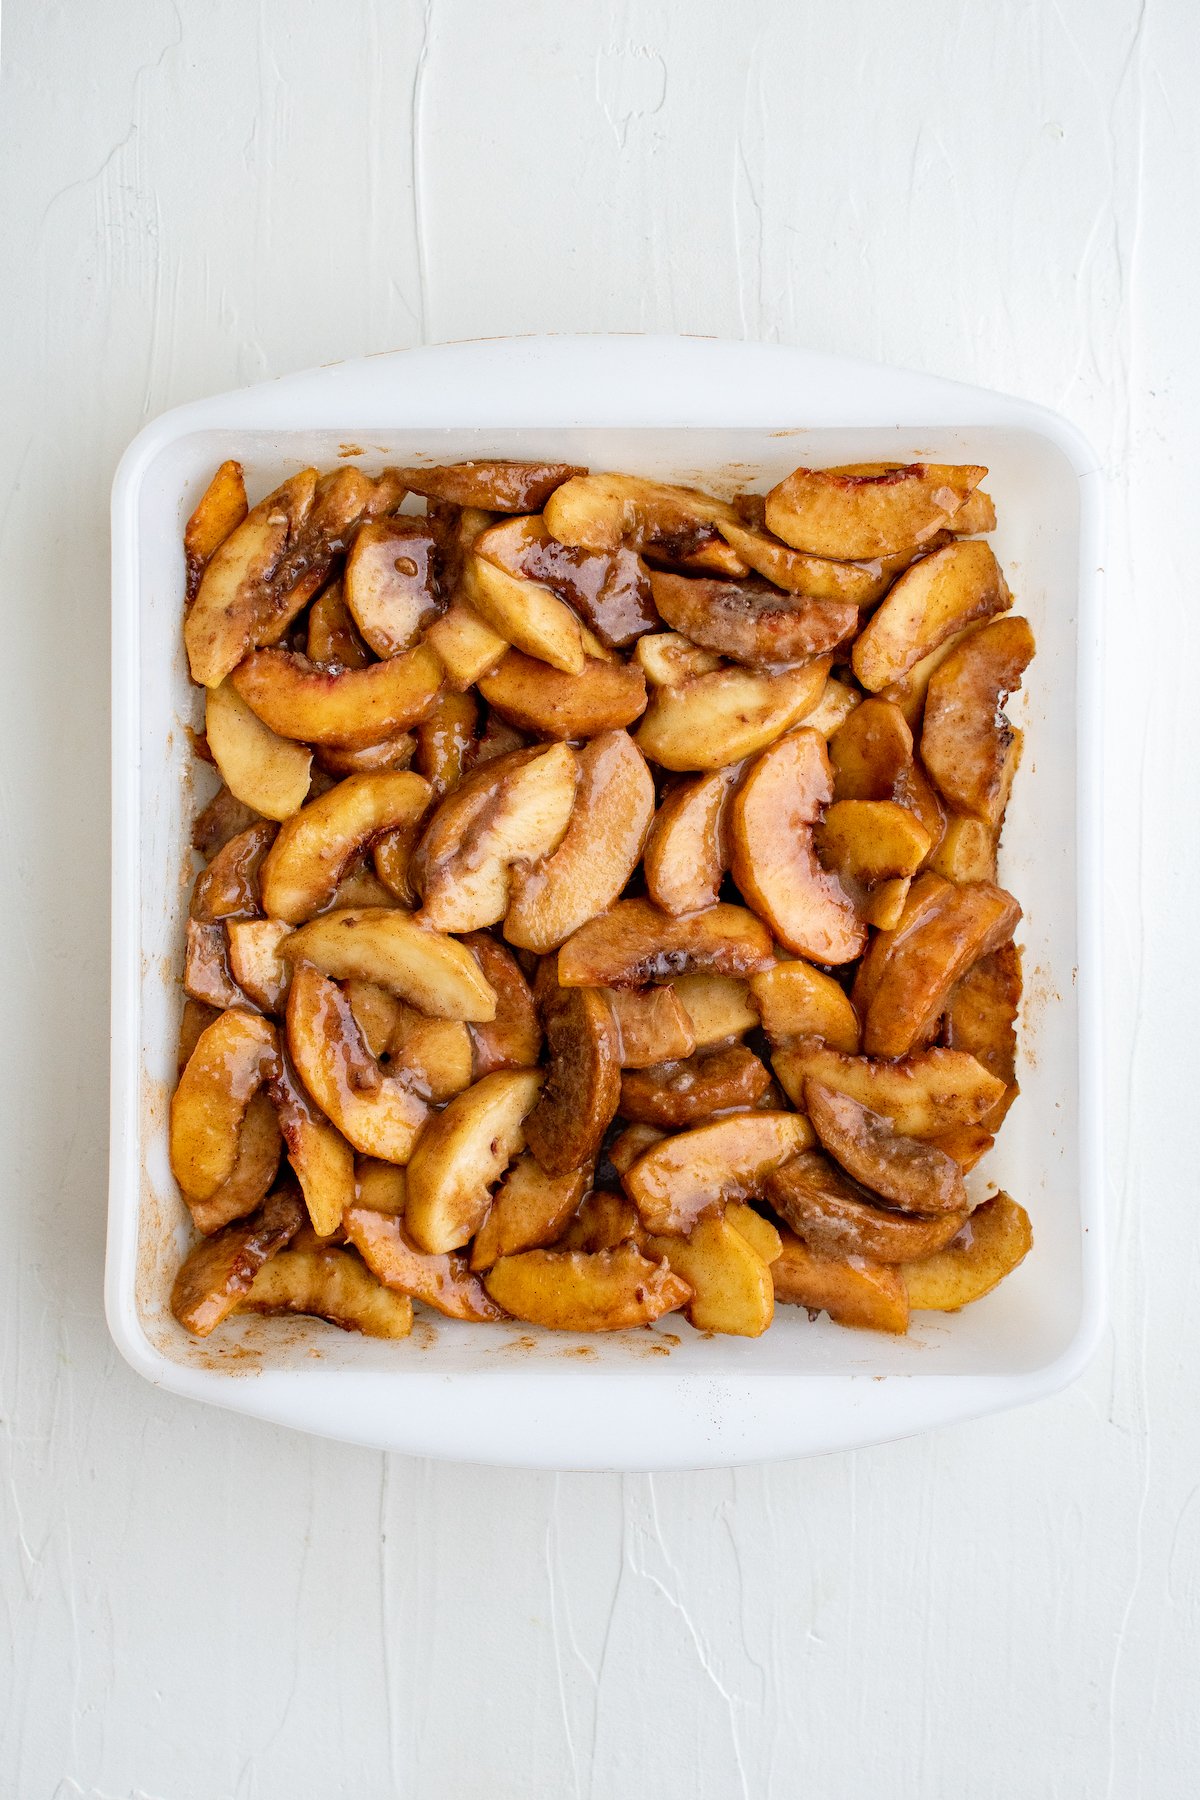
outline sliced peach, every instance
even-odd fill
[[[366,1048],[348,1000],[338,987],[308,963],[296,966],[287,1005],[287,1034],[289,1053],[309,1094],[351,1145],[362,1154],[397,1163],[406,1163],[429,1112],[426,1103],[405,1081],[385,1075]]]
[[[949,881],[960,883],[982,881],[994,882],[997,874],[997,846],[995,836],[981,820],[953,816],[948,819],[942,840],[929,859],[929,868]]]
[[[812,1315],[824,1310],[839,1325],[904,1335],[908,1329],[909,1306],[903,1277],[895,1267],[869,1262],[859,1257],[840,1257],[817,1254],[791,1232],[784,1233],[780,1256],[770,1265],[776,1301],[804,1306]]]
[[[506,513],[538,513],[560,485],[586,472],[574,465],[513,461],[477,460],[442,466],[403,468],[395,472],[411,492],[460,507]]]
[[[513,864],[535,862],[552,854],[565,836],[575,798],[578,770],[575,754],[565,743],[519,751],[488,763],[461,782],[438,806],[414,854],[410,872],[423,897],[422,922],[439,931],[473,931],[500,921],[509,907]]]
[[[473,694],[443,688],[426,719],[416,726],[417,769],[430,783],[435,795],[440,797],[457,785],[466,770],[474,747],[479,707]]]
[[[491,707],[516,726],[544,739],[571,739],[589,737],[629,725],[646,710],[646,685],[638,664],[588,658],[578,673],[565,673],[515,649],[508,652],[493,671],[479,680],[479,691]]]
[[[177,1273],[170,1298],[171,1311],[182,1326],[196,1337],[208,1336],[235,1308],[250,1289],[259,1270],[293,1238],[304,1222],[304,1208],[298,1195],[287,1189],[272,1193],[255,1213],[226,1227],[193,1248]]]
[[[913,812],[894,801],[845,800],[831,804],[814,832],[815,845],[825,866],[834,870],[843,880],[869,887],[897,877],[911,877],[922,865],[931,848],[931,836]]]
[[[270,586],[290,545],[294,545],[312,509],[318,480],[316,469],[307,469],[290,478],[258,504],[213,551],[201,576],[195,599],[185,619],[184,636],[192,679],[204,687],[219,685],[267,629],[282,634],[294,613],[276,609]]]
[[[1022,992],[1021,954],[1015,945],[1010,942],[979,960],[956,984],[950,994],[946,1012],[946,1044],[952,1048],[970,1053],[994,1076],[1008,1085],[1015,1080],[1016,1038],[1015,1026]]]
[[[387,908],[397,904],[395,897],[384,883],[364,862],[360,855],[339,882],[330,903],[333,908],[380,907]],[[370,849],[373,858],[385,840],[380,838]],[[394,833],[386,833],[385,838],[393,837]]]
[[[261,821],[242,830],[227,841],[197,878],[190,907],[191,918],[203,923],[252,916],[261,911],[260,877],[262,862],[277,834],[275,822]]]
[[[620,1046],[620,1061],[622,1069],[638,1069],[690,1056],[696,1047],[695,1036],[689,1017],[673,988],[664,985],[640,990],[603,989],[617,1028]]]
[[[911,1137],[932,1138],[956,1126],[972,1124],[984,1118],[1004,1093],[1004,1085],[967,1052],[936,1048],[892,1061],[845,1054],[813,1039],[797,1039],[775,1048],[771,1060],[776,1075],[793,1104],[804,1107],[805,1082],[811,1077],[842,1093],[849,1094],[890,1119],[897,1130]]]
[[[344,601],[365,642],[380,658],[392,658],[411,647],[423,628],[437,618],[440,608],[435,569],[437,545],[425,519],[390,517],[366,523],[359,528],[346,561],[344,576]]]
[[[859,611],[851,601],[796,599],[756,577],[740,581],[707,580],[656,572],[651,575],[651,590],[657,614],[673,629],[700,646],[753,667],[768,667],[797,663],[830,650],[856,631]]]
[[[735,550],[713,527],[701,526],[675,540],[648,544],[645,551],[647,563],[665,573],[692,577],[742,579],[752,574],[749,567]],[[701,534],[711,529],[714,535],[705,537]]]
[[[866,931],[836,874],[822,868],[814,849],[813,830],[832,797],[833,777],[824,742],[818,733],[801,727],[760,755],[743,780],[730,807],[731,864],[734,878],[746,899],[771,927],[775,938],[792,950],[824,964],[844,963],[859,955],[866,944]]]
[[[192,847],[205,859],[212,859],[234,837],[258,822],[255,812],[234,797],[223,783],[218,791],[196,816],[191,831]]]
[[[474,1048],[474,1076],[476,1080],[496,1070],[535,1067],[541,1052],[542,1034],[532,994],[519,966],[510,952],[486,931],[466,934],[462,941],[475,959],[497,999],[496,1015],[491,1022],[472,1024],[471,1031]]]
[[[442,663],[432,649],[423,644],[390,659],[340,673],[318,668],[296,653],[281,649],[256,650],[232,672],[233,685],[255,714],[279,735],[308,743],[353,749],[373,745],[404,731],[428,713],[442,684]]]
[[[237,1158],[239,1134],[247,1106],[277,1065],[279,1047],[276,1029],[262,1016],[238,1009],[225,1010],[201,1035],[179,1081],[170,1108],[170,1157],[172,1172],[187,1198],[205,1201],[232,1175]]]
[[[991,496],[980,488],[976,488],[955,512],[950,522],[950,528],[956,536],[990,533],[996,529],[997,519],[995,505]]]
[[[290,968],[279,954],[282,943],[292,929],[279,919],[229,920],[227,927],[229,966],[234,978],[244,993],[265,1012],[278,1012],[284,1002],[290,980]]]
[[[525,1145],[524,1121],[537,1102],[542,1076],[534,1070],[497,1071],[482,1078],[430,1119],[408,1163],[408,1198],[405,1216],[408,1231],[418,1248],[431,1254],[457,1249],[468,1243],[485,1217],[490,1201],[490,1190]]]
[[[616,1112],[621,1094],[620,1045],[614,1019],[602,994],[593,988],[564,988],[552,990],[540,1009],[549,1059],[539,1100],[524,1124],[528,1146],[544,1170],[552,1176],[564,1175],[592,1161]]]
[[[626,1196],[598,1189],[587,1195],[558,1240],[558,1248],[593,1254],[614,1248],[623,1243],[640,1245],[645,1235],[636,1208]]]
[[[628,644],[657,624],[646,572],[635,552],[623,547],[611,552],[597,552],[563,544],[553,537],[540,517],[508,519],[486,531],[476,543],[477,552],[510,574],[542,583],[585,619],[606,646]]]
[[[585,1170],[579,1169],[551,1177],[528,1152],[517,1159],[499,1187],[486,1216],[473,1241],[469,1265],[473,1271],[489,1270],[502,1256],[555,1243],[579,1206],[586,1180]]]
[[[995,1137],[983,1124],[971,1125],[961,1125],[940,1133],[930,1140],[937,1147],[955,1160],[964,1174],[970,1171],[994,1145]]]
[[[186,926],[186,943],[183,985],[185,993],[191,1000],[217,1008],[235,1007],[245,1004],[246,999],[232,976],[228,960],[228,941],[224,924],[208,923],[189,919]]]
[[[249,1100],[239,1131],[236,1159],[231,1174],[207,1200],[187,1199],[193,1222],[201,1233],[209,1234],[254,1211],[262,1201],[274,1182],[281,1156],[282,1140],[272,1105],[266,1093],[259,1089]]]
[[[717,522],[738,522],[734,507],[697,490],[615,473],[580,475],[558,488],[543,508],[547,530],[562,543],[599,551],[617,551],[623,544],[639,550],[687,556],[718,537]]]
[[[355,1193],[353,1204],[376,1212],[392,1214],[402,1218],[407,1202],[407,1181],[405,1168],[368,1158],[357,1159],[355,1167]]]
[[[384,1287],[356,1255],[338,1247],[323,1246],[315,1248],[286,1249],[269,1260],[259,1271],[245,1297],[238,1304],[238,1310],[270,1315],[304,1315],[317,1317],[341,1329],[388,1340],[402,1339],[411,1333],[413,1317],[411,1300]]]
[[[282,1057],[269,1085],[270,1098],[276,1110],[289,1161],[301,1189],[313,1230],[324,1238],[329,1236],[339,1228],[345,1208],[353,1203],[356,1194],[354,1158],[350,1144],[310,1100],[285,1053]]]
[[[460,597],[428,629],[424,643],[436,653],[445,670],[447,683],[454,690],[465,691],[497,665],[510,647],[509,640],[494,629],[468,604]]]
[[[935,849],[941,838],[946,818],[936,793],[914,758],[912,733],[899,706],[871,697],[852,710],[829,740],[828,749],[834,772],[834,800],[894,801],[910,809],[927,832]]]
[[[460,1021],[442,1018],[428,1018],[414,1008],[401,1003],[397,1024],[390,1041],[388,1053],[388,1072],[402,1078],[416,1091],[436,1105],[446,1102],[470,1086],[473,1078],[473,1045],[467,1025]]]
[[[496,1017],[496,997],[470,952],[450,936],[430,930],[398,909],[346,909],[326,914],[293,932],[283,949],[287,961],[305,960],[336,980],[358,979],[375,983],[396,994],[432,1018],[486,1022]]]
[[[818,1254],[840,1257],[866,1257],[877,1262],[896,1264],[931,1254],[945,1246],[959,1232],[968,1212],[965,1197],[960,1208],[929,1219],[880,1205],[866,1190],[854,1182],[826,1156],[815,1150],[797,1155],[767,1177],[767,1197],[777,1212]]]
[[[828,672],[829,658],[819,658],[799,668],[771,674],[733,668],[695,677],[676,687],[656,689],[636,737],[645,755],[665,768],[678,771],[719,768],[759,752],[804,718],[819,702]]]
[[[987,471],[979,466],[916,464],[867,475],[830,470],[798,468],[767,494],[765,512],[766,528],[796,550],[844,561],[862,561],[895,553],[925,541],[948,524]]]
[[[861,1033],[858,1017],[842,986],[832,977],[800,959],[780,963],[750,978],[750,990],[764,1029],[773,1043],[794,1036],[817,1037],[836,1049],[853,1055],[859,1050]]]
[[[929,681],[934,673],[970,631],[972,626],[951,634],[931,652],[920,660],[901,678],[888,684],[879,691],[878,698],[897,705],[914,735],[919,733],[925,705]]]
[[[665,1263],[649,1262],[633,1245],[622,1245],[590,1255],[582,1252],[535,1249],[500,1259],[484,1278],[489,1295],[512,1317],[547,1328],[576,1331],[620,1330],[650,1323],[685,1304],[691,1296],[692,1288]]]
[[[491,1322],[504,1316],[468,1266],[466,1257],[456,1252],[431,1254],[422,1251],[413,1243],[400,1216],[355,1203],[346,1211],[345,1222],[347,1236],[376,1278],[388,1288],[420,1300],[446,1316],[466,1321]]]
[[[414,734],[403,732],[384,739],[380,742],[352,749],[329,745],[323,746],[317,751],[317,759],[322,769],[337,777],[363,773],[390,772],[407,768],[413,759],[416,743]]]
[[[1021,752],[1024,734],[1010,725],[1002,709],[1009,695],[1019,689],[1023,672],[1034,655],[1036,645],[1028,621],[1016,616],[992,621],[968,635],[930,678],[921,737],[922,760],[939,789],[954,810],[979,819],[994,832],[1001,824]]]
[[[695,1330],[757,1338],[771,1323],[774,1311],[774,1291],[769,1267],[741,1232],[724,1217],[701,1218],[689,1237],[647,1234],[643,1247],[649,1256],[666,1260],[673,1271],[687,1282],[694,1292],[683,1312]]]
[[[277,735],[256,716],[229,681],[207,690],[205,737],[217,767],[231,792],[264,817],[280,821],[299,810],[309,790],[312,756],[306,747]]]
[[[831,677],[827,680],[818,705],[807,715],[805,723],[808,728],[819,731],[827,740],[838,730],[850,713],[858,706],[862,697],[858,692],[835,678]]]
[[[488,625],[530,656],[568,674],[580,674],[585,660],[580,622],[574,612],[545,585],[513,576],[474,552],[468,561],[464,593],[471,606]]]
[[[746,1202],[731,1201],[726,1203],[724,1220],[743,1237],[764,1264],[771,1264],[780,1253],[782,1245],[780,1232],[774,1224]]]
[[[869,1055],[902,1056],[912,1049],[936,1022],[956,981],[978,960],[1010,939],[1022,912],[1013,896],[987,882],[954,886],[942,883],[930,901],[908,911],[894,932],[878,934],[860,967],[852,997],[863,1021],[863,1046]]]
[[[647,1124],[633,1124],[623,1130],[608,1148],[607,1155],[612,1166],[620,1176],[624,1177],[639,1158],[655,1145],[663,1141],[667,1134],[658,1127]]]
[[[855,642],[852,657],[853,671],[862,685],[873,692],[899,681],[952,634],[979,620],[988,619],[1010,607],[1013,600],[990,545],[980,540],[961,540],[915,562],[898,578]]]
[[[1002,1191],[973,1210],[958,1236],[945,1249],[924,1259],[904,1264],[901,1270],[912,1310],[956,1311],[988,1294],[1017,1267],[1032,1247],[1033,1237],[1028,1212]]]
[[[807,1119],[790,1112],[756,1111],[735,1114],[664,1139],[641,1156],[622,1179],[648,1230],[667,1233],[689,1233],[699,1218],[720,1208],[726,1200],[743,1200],[760,1196],[767,1173],[814,1141]]]
[[[606,911],[626,886],[641,854],[654,811],[654,785],[649,769],[634,741],[621,729],[594,738],[577,754],[578,784],[569,822],[558,846],[540,861],[513,868],[503,934],[512,944],[544,953],[559,946],[585,923]]]
[[[687,1127],[725,1112],[750,1108],[763,1098],[771,1083],[770,1073],[758,1058],[742,1044],[712,1048],[686,1059],[623,1074],[619,1110],[623,1119],[671,1128]]]
[[[577,930],[558,953],[558,980],[565,987],[639,987],[690,971],[746,976],[770,965],[773,959],[769,934],[759,920],[745,908],[723,903],[682,919],[671,918],[645,899],[625,899]]]
[[[177,1076],[181,1074],[203,1032],[218,1016],[220,1010],[210,1004],[186,997],[181,1014],[177,1048]]]
[[[653,902],[673,916],[700,910],[717,902],[722,879],[729,865],[727,814],[729,800],[744,771],[741,764],[734,764],[676,785],[666,796],[654,818],[645,847],[643,861],[647,890]]]
[[[183,537],[187,576],[186,597],[188,604],[195,598],[205,568],[214,553],[247,516],[248,505],[242,465],[236,461],[228,460],[220,465],[186,524]]]
[[[368,843],[385,832],[413,824],[425,811],[431,795],[428,783],[409,771],[349,776],[283,824],[261,868],[262,903],[269,916],[300,925],[328,905],[351,862]]]
[[[850,603],[857,609],[874,603],[886,589],[891,575],[877,562],[849,563],[816,557],[792,549],[765,531],[740,524],[721,522],[717,529],[748,567],[781,590],[816,600]]]
[[[695,973],[674,978],[671,985],[689,1020],[698,1050],[743,1034],[759,1025],[759,1018],[747,981],[716,973]]]
[[[676,687],[696,676],[711,673],[721,668],[721,658],[712,652],[700,648],[676,632],[653,632],[637,639],[634,652],[648,682],[657,687]]]
[[[933,1214],[966,1212],[967,1200],[960,1167],[954,1159],[930,1143],[897,1132],[891,1120],[850,1096],[811,1078],[805,1082],[804,1095],[808,1116],[826,1152],[867,1190],[903,1211]]]
[[[412,858],[423,831],[427,816],[423,813],[413,815],[402,824],[391,828],[373,840],[370,855],[375,875],[391,901],[410,909],[419,906],[419,896],[411,876]]]
[[[338,577],[310,605],[307,622],[306,653],[312,664],[343,669],[362,668],[370,662],[370,655],[359,634],[345,602],[343,581]]]

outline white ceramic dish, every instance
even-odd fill
[[[111,1172],[106,1299],[111,1333],[132,1367],[166,1390],[331,1437],[438,1458],[557,1468],[643,1470],[779,1459],[876,1442],[1042,1397],[1072,1380],[1093,1350],[1103,1317],[1102,1156],[1099,1084],[1099,801],[1100,479],[1094,455],[1066,421],[1022,401],[917,375],[779,347],[672,338],[584,337],[492,341],[389,354],[309,372],[175,410],[145,428],[122,459],[113,490],[114,847]],[[880,459],[986,462],[1001,521],[995,545],[1040,646],[1017,714],[1028,735],[1003,849],[1002,877],[1023,902],[1026,981],[1020,1099],[983,1171],[1029,1206],[1037,1239],[1032,1256],[995,1294],[959,1316],[918,1315],[906,1341],[848,1331],[784,1306],[764,1339],[702,1338],[674,1317],[661,1330],[587,1339],[436,1321],[400,1344],[358,1340],[315,1321],[238,1320],[205,1343],[186,1338],[165,1303],[188,1228],[167,1167],[165,1120],[174,1063],[194,769],[185,726],[201,718],[181,649],[182,523],[220,458],[242,459],[255,498],[293,468],[351,455],[365,466],[490,455],[562,459],[726,486],[763,486],[797,465]]]

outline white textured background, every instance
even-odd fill
[[[4,13],[0,217],[0,587],[4,640],[2,796],[4,1217],[0,1246],[0,1800],[628,1799],[821,1800],[1190,1800],[1200,1788],[1200,1471],[1194,896],[1200,883],[1195,715],[1197,463],[1200,459],[1198,18],[1194,0],[333,0],[8,0]],[[159,1397],[119,1362],[101,1320],[107,1029],[107,490],[117,454],[146,418],[178,401],[328,359],[427,340],[519,331],[645,328],[779,339],[907,364],[1028,395],[1068,412],[1094,440],[1112,475],[1108,800],[1110,1190],[1114,1214],[1114,1317],[1100,1358],[1075,1390],[1029,1411],[862,1454],[733,1475],[559,1478],[424,1465],[306,1439]]]

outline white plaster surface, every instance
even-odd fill
[[[4,977],[0,1390],[0,1800],[630,1799],[1185,1800],[1200,1790],[1200,1455],[1194,900],[1200,881],[1194,686],[1196,471],[1200,458],[1198,39],[1194,0],[424,0],[7,0],[0,103],[0,597],[7,651],[0,786]],[[325,360],[419,341],[552,329],[682,330],[806,343],[1022,392],[1068,412],[1097,444],[1111,481],[1107,793],[1108,1037],[1114,1307],[1101,1355],[1074,1390],[1025,1412],[850,1456],[720,1475],[570,1478],[421,1464],[308,1439],[157,1396],[120,1363],[103,1326],[108,905],[107,492],[117,454],[148,416],[182,400]]]

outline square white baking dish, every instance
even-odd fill
[[[320,1434],[407,1453],[487,1463],[567,1469],[653,1470],[780,1459],[871,1443],[1032,1400],[1070,1382],[1094,1349],[1103,1318],[1102,1150],[1100,1095],[1100,475],[1093,453],[1064,419],[1019,400],[910,373],[775,346],[636,336],[499,340],[393,353],[317,370],[174,410],[145,428],[120,462],[113,493],[114,848],[111,1157],[106,1299],[111,1334],[132,1367],[166,1390]],[[1027,1262],[991,1296],[959,1316],[918,1315],[906,1341],[848,1331],[784,1306],[764,1339],[705,1338],[674,1317],[653,1330],[574,1340],[527,1329],[421,1322],[407,1343],[363,1341],[316,1321],[236,1320],[207,1342],[186,1338],[165,1304],[188,1226],[168,1169],[165,1131],[179,1013],[182,938],[192,867],[188,838],[198,779],[186,728],[202,718],[181,651],[182,524],[218,460],[242,460],[254,499],[295,468],[350,458],[365,466],[491,456],[564,460],[735,489],[768,485],[796,465],[882,459],[984,462],[999,511],[996,548],[1040,647],[1014,715],[1026,731],[1025,753],[1003,842],[1001,877],[1025,906],[1021,1097],[981,1172],[1028,1205],[1037,1241]]]

